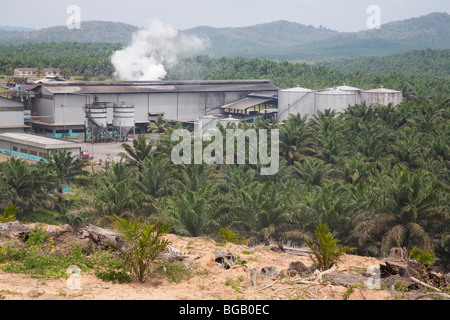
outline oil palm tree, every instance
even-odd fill
[[[181,165],[179,172],[179,179],[177,182],[177,188],[183,189],[188,189],[194,191],[198,191],[201,187],[209,184],[209,179],[215,168],[215,167],[211,165],[199,164],[193,164],[191,165]]]
[[[41,208],[49,198],[48,194],[46,194],[44,188],[53,185],[53,180],[55,179],[55,175],[38,167],[32,167],[21,159],[11,159],[0,165],[0,179],[4,182],[2,183],[6,188],[6,193],[2,193],[2,199],[8,203],[10,203],[19,207],[19,217],[30,210]]]
[[[137,202],[129,185],[126,181],[119,181],[121,182],[114,183],[106,182],[96,193],[95,200],[95,207],[100,215],[105,217],[115,215],[122,217],[130,215],[138,206]]]
[[[450,221],[448,204],[446,200],[442,185],[430,174],[420,170],[410,171],[402,165],[396,165],[392,170],[381,177],[381,181],[374,181],[375,185],[371,188],[372,192],[370,202],[367,206],[368,210],[359,211],[354,218],[353,236],[358,240],[360,247],[373,254],[387,254],[391,247],[397,246],[411,248],[415,246],[428,250],[432,250],[434,241],[442,236],[442,226],[448,226]]]
[[[147,130],[148,133],[155,133],[160,134],[164,133],[170,128],[170,124],[166,121],[164,120],[162,115],[158,115],[157,120],[149,124]]]
[[[304,182],[312,185],[321,186],[325,182],[330,180],[335,172],[335,170],[331,164],[328,164],[320,160],[312,159],[307,159],[302,162],[294,162],[294,166],[293,170],[296,175]]]
[[[204,186],[196,191],[186,189],[179,193],[178,193],[176,197],[169,199],[162,208],[163,214],[171,219],[173,219],[174,229],[177,233],[193,237],[207,235],[219,229],[219,226],[216,219],[213,219],[213,202],[211,201],[212,195],[212,188],[209,186]]]
[[[136,188],[145,194],[157,198],[164,196],[169,194],[175,182],[173,172],[170,166],[170,160],[166,158],[160,160],[152,157],[143,162],[143,168],[139,175],[139,180],[135,181]]]
[[[310,126],[308,126],[306,121],[307,117],[306,116],[302,117],[299,113],[298,115],[291,115],[284,123],[279,125],[280,154],[285,157],[289,164],[293,164],[294,161],[298,161],[306,157],[312,156],[316,154],[315,145],[314,134]]]
[[[132,166],[138,167],[139,171],[142,171],[142,162],[146,159],[150,157],[153,152],[154,144],[147,138],[143,135],[139,135],[137,139],[133,139],[133,143],[132,146],[125,143],[121,145],[127,153],[126,158]]]
[[[87,175],[87,171],[84,170],[85,165],[77,155],[74,155],[70,152],[66,150],[51,150],[49,154],[45,155],[45,159],[47,160],[47,164],[48,168],[56,173],[56,188],[58,193],[62,193],[64,185],[74,183],[81,176]]]

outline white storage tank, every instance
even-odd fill
[[[380,88],[371,90],[362,91],[361,96],[362,101],[366,103],[367,107],[374,104],[387,105],[391,103],[395,106],[399,104],[403,101],[403,96],[401,91],[398,91],[384,88],[382,85]]]
[[[345,91],[333,88],[325,91],[315,93],[315,114],[319,111],[324,111],[327,109],[336,110],[334,111],[340,112],[344,111],[347,107],[355,105],[357,100],[355,92]]]
[[[115,105],[113,111],[113,126],[115,131],[119,133],[119,134],[124,140],[128,135],[135,127],[135,108],[133,105],[125,104]]]
[[[327,90],[339,90],[351,93],[354,93],[356,96],[356,104],[361,104],[362,101],[361,98],[362,89],[354,87],[348,86],[345,83],[341,86],[339,86],[334,88],[330,88]]]
[[[85,127],[91,134],[95,138],[100,138],[101,134],[107,131],[107,108],[103,105],[94,104],[86,106],[85,112],[86,116],[85,121]]]
[[[286,120],[290,115],[294,114],[308,115],[312,116],[314,114],[315,98],[315,91],[305,88],[297,87],[278,91],[278,118],[280,122]]]

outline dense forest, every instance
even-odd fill
[[[450,50],[433,50],[428,49],[424,50],[416,50],[401,54],[382,57],[372,57],[349,59],[332,60],[318,63],[320,65],[332,69],[338,70],[347,73],[351,73],[359,71],[365,73],[381,75],[391,72],[397,72],[412,75],[418,74],[423,75],[445,77],[449,75],[450,65]]]
[[[89,79],[96,77],[100,77],[104,79],[111,78],[114,71],[114,68],[110,60],[112,53],[122,48],[122,46],[117,44],[85,43],[42,43],[15,45],[0,45],[0,75],[12,76],[15,68],[27,67],[44,68],[49,67],[60,68],[63,76],[68,79],[77,76]]]

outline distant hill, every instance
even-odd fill
[[[337,58],[347,58],[371,56],[391,55],[417,49],[450,49],[450,15],[446,13],[433,13],[428,15],[401,21],[392,22],[382,25],[381,29],[367,30],[352,33],[340,32],[284,21],[280,21],[243,28],[222,28],[200,27],[187,30],[185,32],[210,38],[211,46],[207,53],[214,57],[223,56],[240,56],[248,58],[253,57],[283,60],[304,60],[313,61]]]
[[[35,29],[22,27],[6,26],[4,26],[0,25],[0,31],[13,32],[28,32],[35,31]]]
[[[69,29],[65,26],[57,26],[29,32],[23,32],[11,34],[0,34],[0,43],[7,44],[41,43],[54,42],[71,42],[94,43],[116,43],[125,44],[130,41],[133,33],[139,29],[137,27],[127,24],[115,22],[91,21],[81,23],[81,29]]]
[[[188,34],[192,34],[209,39],[210,46],[204,53],[214,57],[237,57],[285,60],[320,61],[335,59],[393,55],[413,50],[428,49],[450,49],[450,15],[446,13],[432,13],[425,16],[387,23],[379,29],[348,33],[335,31],[322,27],[318,28],[288,21],[278,21],[246,27],[234,28],[216,28],[205,26],[201,26],[182,31]],[[114,22],[91,21],[82,23],[81,30],[70,30],[64,26],[54,27],[28,32],[8,31],[0,32],[0,44],[20,44],[34,42],[83,42],[125,44],[129,43],[133,33],[140,28],[127,24]]]
[[[318,63],[318,65],[343,72],[348,74],[359,71],[369,74],[380,75],[385,75],[391,72],[398,72],[407,75],[417,74],[435,76],[441,76],[445,77],[450,75],[450,49],[442,50],[436,50],[426,49],[424,50],[415,50],[400,54],[380,57],[368,57],[352,59],[341,59],[322,62]]]

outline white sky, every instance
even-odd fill
[[[0,25],[27,27],[38,29],[58,25],[65,25],[69,15],[65,12],[70,5],[76,5],[81,9],[81,21],[97,20],[123,22],[140,27],[146,26],[149,21],[156,19],[182,30],[202,25],[217,27],[240,27],[280,20],[285,20],[315,26],[322,26],[339,31],[358,31],[366,29],[366,22],[370,15],[366,12],[369,5],[378,5],[381,10],[381,23],[416,17],[433,12],[445,12],[450,13],[450,0],[303,0],[163,0],[159,1],[151,0],[17,0],[7,1],[3,0],[0,6]]]

